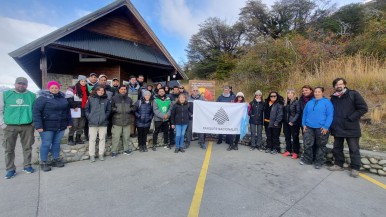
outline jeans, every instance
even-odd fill
[[[346,139],[348,145],[351,162],[351,168],[357,170],[359,170],[361,166],[361,159],[359,141],[359,137],[350,137],[346,138],[342,137],[334,137],[333,152],[333,153],[335,160],[335,165],[337,165],[343,167],[345,160],[343,152],[344,144],[344,140]]]
[[[260,125],[250,124],[251,136],[251,147],[261,147],[262,145],[262,133],[263,125]]]
[[[65,130],[60,130],[62,131],[44,131],[40,133],[42,144],[41,142],[40,151],[40,160],[43,161],[47,161],[48,157],[48,153],[51,152],[52,156],[52,159],[58,159],[60,155],[60,147],[61,139],[63,138]]]
[[[184,142],[184,138],[186,130],[188,125],[186,124],[184,125],[175,125],[176,133],[175,141],[176,149],[181,148],[183,148]]]

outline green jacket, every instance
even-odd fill
[[[29,91],[23,93],[19,93],[12,89],[0,94],[0,124],[12,125],[31,124],[32,122],[32,113],[33,105],[36,99],[36,94]]]

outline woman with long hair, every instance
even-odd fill
[[[297,159],[299,154],[299,137],[300,127],[298,123],[298,119],[300,118],[300,112],[301,114],[298,98],[297,100],[295,89],[287,89],[287,98],[284,107],[284,114],[283,129],[285,137],[286,147],[286,152],[282,156],[292,156],[292,159]]]
[[[280,150],[280,138],[281,127],[283,119],[283,107],[284,101],[283,97],[279,95],[277,91],[271,91],[265,101],[264,116],[264,126],[267,138],[266,143],[266,153],[277,154]]]
[[[171,128],[176,130],[175,141],[175,153],[181,152],[185,152],[184,149],[184,139],[186,130],[189,123],[189,118],[192,114],[188,101],[186,99],[186,95],[184,94],[180,94],[172,108],[170,118],[171,124]]]

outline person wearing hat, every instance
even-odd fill
[[[98,79],[98,83],[93,87],[93,92],[96,88],[100,87],[104,88],[105,92],[106,95],[108,100],[111,101],[111,100],[113,96],[113,92],[112,87],[108,84],[107,83],[107,76],[103,74],[101,74]],[[110,116],[108,120],[107,133],[107,138],[110,139],[112,138],[112,117],[110,113]]]
[[[238,134],[234,136],[235,140],[234,138],[233,144],[232,142],[227,149],[227,151],[236,150],[238,150],[238,144],[240,140],[240,134]],[[243,103],[245,102],[245,98],[243,93],[242,92],[238,92],[236,95],[236,100],[235,98],[234,103]]]
[[[230,93],[231,89],[230,90],[230,86],[226,85],[223,88],[223,93],[217,98],[217,102],[225,102],[229,103],[234,102],[235,98],[236,99],[235,95]],[[226,143],[230,145],[232,144],[232,135],[228,135],[230,134],[226,135]],[[223,134],[219,134],[217,144],[222,144]]]
[[[15,88],[4,92],[0,94],[0,124],[4,134],[3,139],[3,145],[5,149],[5,155],[6,173],[5,178],[9,179],[15,176],[16,172],[16,168],[14,163],[15,159],[15,148],[18,135],[20,135],[20,141],[22,145],[24,163],[24,167],[23,171],[27,173],[33,173],[34,171],[31,165],[32,151],[32,146],[34,143],[34,128],[32,125],[32,113],[33,105],[36,99],[36,94],[33,93],[27,90],[28,84],[28,80],[23,77],[17,77],[15,83]]]
[[[251,146],[250,151],[257,149],[261,151],[263,142],[262,139],[262,133],[264,121],[264,108],[265,104],[263,100],[262,99],[262,92],[258,89],[255,93],[255,98],[249,103],[248,114],[250,118],[249,121],[251,133]]]
[[[192,134],[193,118],[193,103],[195,100],[204,101],[205,101],[204,97],[199,93],[199,89],[198,86],[193,86],[192,89],[192,93],[187,99],[190,106],[190,107],[192,114],[189,118],[189,122],[186,134],[187,139],[187,143],[185,147],[186,148],[188,148],[190,145],[192,139],[193,133]],[[202,149],[206,149],[205,142],[205,134],[201,133],[198,133],[198,137],[199,139],[198,143]]]
[[[98,80],[97,74],[93,72],[94,73],[90,73],[89,78],[88,76],[87,81],[88,91],[91,93],[92,90],[95,85],[97,84]]]
[[[120,82],[118,78],[113,78],[112,80],[112,84],[111,88],[113,93],[113,96],[117,95],[119,92],[119,90]]]
[[[135,121],[138,132],[138,139],[139,151],[142,152],[147,152],[147,147],[146,143],[147,139],[147,135],[149,131],[154,114],[153,111],[153,106],[151,96],[151,92],[146,90],[143,94],[143,98],[137,101],[136,104],[136,108],[135,115],[136,119]]]
[[[81,136],[83,133],[85,126],[86,119],[85,116],[84,110],[89,96],[89,92],[87,90],[87,80],[86,76],[82,75],[78,75],[78,81],[75,85],[73,89],[73,93],[71,97],[68,98],[68,100],[72,109],[77,112],[79,109],[81,112],[81,117],[79,118],[73,118],[73,127],[69,129],[68,141],[68,145],[84,144],[84,143],[81,138]],[[75,142],[74,139],[74,133],[75,135]]]
[[[39,95],[33,107],[33,120],[35,128],[39,133],[41,137],[40,154],[41,169],[45,172],[50,171],[51,167],[49,166],[48,157],[50,151],[52,155],[52,161],[51,166],[56,167],[63,167],[64,163],[60,157],[60,145],[66,128],[71,128],[73,124],[72,121],[69,104],[65,97],[64,93],[60,92],[60,84],[54,80],[47,83],[47,90],[43,90],[39,91]]]

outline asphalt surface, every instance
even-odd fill
[[[172,150],[160,148],[155,152],[142,153],[136,152],[130,156],[120,155],[113,159],[107,156],[104,162],[98,160],[92,164],[88,160],[66,164],[64,168],[53,168],[51,172],[36,171],[33,175],[22,172],[22,157],[20,143],[16,151],[17,176],[9,180],[0,178],[0,217],[30,217],[114,216],[179,217],[188,215],[197,181],[206,152],[199,148],[195,141],[190,148],[184,153],[175,154]],[[310,166],[302,166],[295,160],[277,155],[268,154],[257,151],[249,151],[248,147],[240,146],[238,151],[226,151],[226,144],[218,145],[214,143],[204,189],[199,216],[218,217],[281,216],[386,216],[386,190],[362,178],[351,178],[348,171],[338,172],[331,172],[324,168],[317,170]],[[4,148],[0,150],[0,170],[5,176]],[[386,184],[386,177],[367,174],[382,183]]]

